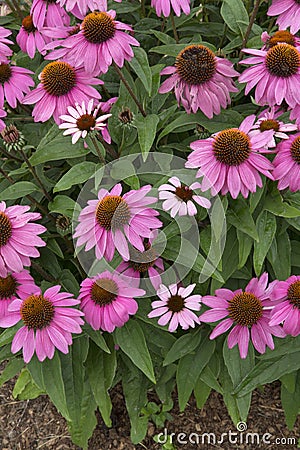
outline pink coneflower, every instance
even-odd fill
[[[44,26],[55,27],[62,27],[70,24],[70,18],[64,9],[56,3],[56,0],[33,0],[31,9],[30,13],[33,19],[34,26],[39,29]]]
[[[280,43],[273,46],[268,50],[243,49],[243,52],[248,53],[255,56],[242,61],[241,64],[253,64],[253,67],[246,69],[239,78],[239,82],[247,84],[245,91],[247,95],[253,87],[256,86],[255,95],[255,100],[258,104],[271,106],[280,105],[284,99],[287,104],[293,108],[296,104],[300,104],[300,91],[297,87],[300,82],[300,52],[296,47],[285,43]]]
[[[238,76],[238,72],[233,69],[233,65],[226,58],[219,58],[208,48],[202,45],[191,45],[182,50],[176,58],[175,66],[166,67],[161,73],[161,75],[171,75],[171,77],[164,81],[159,89],[159,93],[165,93],[174,90],[178,105],[182,104],[187,113],[195,113],[199,108],[207,117],[212,118],[214,114],[220,114],[221,107],[226,108],[231,101],[230,96],[230,92],[238,92],[232,78]]]
[[[29,15],[24,18],[22,22],[22,26],[16,38],[18,44],[23,52],[28,54],[30,58],[34,59],[36,49],[43,55],[46,53],[44,47],[50,39],[43,35],[42,30],[38,30],[33,24],[32,16]]]
[[[70,36],[62,42],[58,40],[57,45],[62,45],[61,49],[52,51],[46,58],[51,60],[63,57],[77,67],[84,66],[87,73],[92,74],[95,76],[102,73],[106,73],[109,67],[113,62],[122,68],[125,60],[130,61],[134,55],[131,46],[140,46],[139,42],[134,38],[122,30],[133,31],[130,26],[115,20],[116,12],[112,10],[105,12],[103,11],[99,12],[95,11],[87,15],[84,19],[81,25],[81,32]]]
[[[269,8],[267,14],[270,16],[279,16],[276,22],[280,28],[284,29],[290,27],[292,34],[296,33],[300,28],[300,5],[299,0],[272,0],[272,4]]]
[[[69,105],[67,109],[70,115],[63,115],[59,117],[63,122],[59,126],[60,129],[65,129],[63,135],[72,135],[72,143],[74,144],[81,138],[85,139],[89,132],[94,131],[102,131],[107,125],[106,121],[112,114],[98,115],[99,107],[93,107],[94,101],[92,98],[87,105],[83,101],[81,106],[77,103],[75,106],[75,108]]]
[[[44,295],[39,287],[34,286],[31,292],[20,292],[19,297],[13,301],[8,308],[9,314],[1,321],[2,327],[10,327],[22,320],[23,325],[16,333],[13,339],[11,349],[12,353],[16,353],[23,347],[23,358],[26,364],[30,361],[35,351],[39,361],[43,361],[47,357],[52,360],[56,348],[66,354],[69,350],[68,346],[72,344],[72,333],[80,334],[82,331],[80,327],[84,322],[81,318],[84,314],[80,311],[71,307],[80,303],[80,301],[73,298],[73,294],[62,292],[60,293],[61,286],[57,285],[46,290]]]
[[[233,327],[228,336],[228,346],[231,350],[238,343],[240,355],[243,359],[247,357],[249,342],[251,333],[251,340],[254,346],[259,353],[264,353],[267,345],[272,351],[274,347],[272,335],[285,338],[286,334],[280,326],[270,326],[269,322],[271,311],[264,309],[273,303],[269,300],[270,294],[275,285],[272,282],[267,289],[268,278],[268,274],[264,273],[260,278],[253,278],[246,287],[244,292],[240,289],[233,291],[223,288],[215,291],[216,296],[203,296],[202,303],[208,306],[212,309],[203,313],[200,317],[200,321],[207,323],[221,321],[214,329],[210,336],[211,340],[226,332]]]
[[[81,308],[85,315],[85,319],[95,331],[100,329],[104,331],[113,332],[116,327],[121,327],[129,320],[129,316],[135,314],[138,309],[138,305],[134,298],[142,296],[146,293],[144,290],[129,286],[121,277],[118,273],[111,274],[108,270],[90,279],[86,279],[81,283],[81,287],[79,297],[81,301]]]
[[[279,281],[275,286],[270,296],[270,299],[280,303],[275,306],[271,313],[271,319],[269,325],[272,326],[281,324],[283,321],[283,330],[294,337],[300,335],[300,276],[293,275],[285,281]]]
[[[0,133],[4,128],[5,130],[6,125],[4,121],[1,119],[7,116],[7,114],[0,106]]]
[[[7,39],[7,36],[11,35],[11,31],[4,28],[5,27],[0,27],[0,62],[6,61],[8,56],[9,58],[13,53],[13,51],[9,48],[7,44],[12,45],[14,44],[11,40]]]
[[[92,11],[96,10],[105,11],[107,10],[107,0],[57,0],[61,7],[65,7],[67,12],[69,12],[78,18],[83,19],[86,14],[87,14],[88,10]],[[120,1],[122,0],[117,0]]]
[[[99,85],[104,83],[101,80],[91,77],[81,68],[76,68],[64,61],[55,61],[46,65],[39,76],[40,82],[38,86],[23,99],[23,104],[32,104],[36,103],[32,114],[36,123],[37,121],[46,122],[52,115],[57,124],[61,123],[60,116],[65,113],[69,105],[78,103],[87,102],[92,98],[98,99],[102,97],[97,90],[89,84]]]
[[[271,179],[274,179],[270,171],[274,168],[269,160],[258,152],[264,150],[264,146],[269,142],[270,138],[273,134],[272,130],[252,136],[249,132],[255,120],[255,115],[251,115],[242,122],[239,128],[235,128],[227,129],[213,135],[209,138],[192,142],[190,146],[194,150],[188,157],[187,168],[199,168],[197,175],[199,177],[204,176],[201,186],[202,192],[211,188],[212,195],[216,195],[220,190],[223,195],[229,192],[233,198],[237,198],[240,192],[246,198],[250,192],[256,192],[256,186],[262,187],[261,173]]]
[[[8,310],[8,306],[12,303],[12,301],[21,296],[29,296],[36,288],[35,284],[33,279],[27,270],[23,270],[19,273],[13,273],[4,278],[0,278],[0,327],[2,327],[2,321],[9,314]]]
[[[144,251],[144,238],[151,238],[151,230],[159,228],[163,223],[155,217],[160,213],[148,206],[158,200],[154,197],[146,197],[147,193],[152,189],[150,185],[145,186],[137,190],[132,190],[121,196],[122,190],[120,183],[113,187],[110,193],[107,189],[101,188],[98,194],[98,200],[89,200],[88,205],[81,212],[79,216],[79,223],[73,237],[78,238],[77,242],[77,246],[85,245],[86,252],[95,246],[96,256],[100,260],[103,256],[111,262],[116,248],[124,260],[130,260],[128,242],[140,251]]]
[[[276,45],[280,43],[285,43],[293,46],[298,47],[300,46],[300,38],[286,30],[279,30],[274,33],[275,34],[269,35],[266,31],[262,33],[261,38],[264,45],[262,49],[263,50],[267,50]]]
[[[300,190],[300,133],[298,133],[285,140],[278,144],[277,149],[277,153],[275,158],[273,162],[274,165],[273,176],[275,180],[279,180],[278,183],[278,189],[282,190],[288,187],[293,192]]]
[[[34,82],[30,75],[34,73],[27,69],[20,67],[11,65],[7,59],[6,62],[0,62],[0,107],[2,107],[5,99],[9,105],[13,108],[17,108],[17,101],[22,102],[25,93],[27,93],[30,91],[30,87],[34,86]]]
[[[162,282],[160,273],[164,272],[164,266],[162,258],[158,257],[158,254],[153,244],[156,237],[157,237],[157,233],[153,233],[154,236],[144,241],[144,251],[138,250],[129,245],[130,261],[124,261],[118,266],[116,270],[121,273],[123,277],[128,277],[128,282],[133,286],[138,287],[140,282],[141,277],[145,277],[148,275],[153,287],[157,290]]]
[[[176,331],[179,324],[185,330],[191,327],[194,328],[196,324],[200,323],[198,316],[193,311],[199,311],[201,307],[201,295],[190,295],[197,284],[191,284],[185,288],[179,287],[175,284],[173,284],[168,287],[162,284],[161,284],[157,294],[160,300],[152,302],[151,306],[153,309],[148,315],[149,318],[161,316],[158,322],[159,325],[164,326],[169,322],[168,330],[172,332]]]
[[[174,176],[168,180],[170,184],[163,184],[158,188],[160,200],[165,200],[162,205],[163,209],[166,211],[170,210],[170,214],[173,219],[177,215],[182,216],[186,215],[193,216],[197,214],[197,209],[194,203],[195,202],[204,208],[211,208],[211,203],[209,200],[202,196],[195,194],[194,189],[201,189],[201,185],[197,182],[194,182],[192,185],[188,186],[182,183],[181,182],[178,177]]]
[[[151,0],[151,7],[155,9],[157,15],[160,17],[163,15],[165,17],[169,17],[172,9],[178,17],[181,15],[181,11],[183,11],[187,16],[190,12],[190,0]]]
[[[285,124],[281,121],[276,120],[283,112],[277,107],[270,107],[272,108],[262,111],[258,118],[258,119],[252,127],[250,133],[248,133],[252,136],[260,134],[267,130],[271,130],[274,132],[270,138],[269,142],[265,145],[265,149],[272,148],[276,147],[275,137],[282,139],[289,139],[289,136],[284,132],[290,132],[295,131],[298,129],[297,125],[291,123]]]
[[[30,267],[31,263],[30,258],[39,257],[39,253],[36,247],[41,247],[47,245],[38,235],[45,232],[46,228],[41,225],[30,222],[41,218],[40,213],[28,213],[30,207],[18,205],[7,207],[5,202],[0,202],[0,277],[6,278],[9,272],[21,272],[24,266]]]

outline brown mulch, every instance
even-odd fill
[[[71,442],[66,422],[57,411],[46,396],[42,396],[35,400],[17,401],[12,397],[13,381],[9,381],[0,390],[0,450],[81,450]],[[292,432],[286,426],[280,400],[280,383],[274,383],[254,392],[246,432],[257,433],[261,436],[265,433],[272,434],[273,445],[262,444],[234,444],[225,439],[222,444],[214,443],[192,444],[180,445],[174,441],[178,449],[192,450],[197,448],[222,450],[241,449],[245,450],[275,448],[279,450],[290,450],[298,448],[296,444],[275,444],[273,440],[291,437],[299,438],[299,418]],[[200,435],[215,432],[219,440],[222,433],[237,432],[228,414],[221,396],[213,392],[202,410],[197,409],[194,398],[191,398],[186,410],[181,414],[178,409],[176,402],[172,411],[173,420],[165,423],[169,434],[173,433],[196,433]],[[98,414],[98,424],[89,443],[88,450],[107,450],[111,449],[124,450],[144,449],[159,450],[163,447],[154,442],[153,437],[163,430],[157,429],[151,422],[148,427],[148,434],[144,441],[139,445],[134,446],[130,440],[130,428],[121,387],[117,386],[112,392],[113,410],[112,416],[113,428],[108,429]]]

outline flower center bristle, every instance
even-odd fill
[[[90,131],[96,125],[96,121],[94,117],[92,115],[88,114],[84,114],[79,119],[78,118],[76,123],[79,130],[82,131],[87,130],[85,131]]]
[[[288,44],[292,46],[295,46],[295,38],[293,34],[286,30],[280,30],[276,32],[269,39],[267,43],[268,47],[270,48],[278,44],[279,43],[284,43]]]
[[[102,278],[93,283],[91,290],[91,297],[94,302],[98,305],[103,306],[111,304],[116,298],[118,294],[118,287],[116,283],[112,280],[108,278]]]
[[[0,83],[3,84],[9,80],[12,74],[12,71],[10,66],[9,65],[9,64],[2,63],[1,65],[0,63]]]
[[[42,329],[48,326],[51,322],[54,316],[54,307],[52,303],[41,295],[31,295],[25,300],[21,306],[20,312],[23,321],[26,326],[30,329]]]
[[[30,33],[35,31],[36,29],[33,23],[32,17],[33,16],[29,15],[25,17],[22,22],[22,25],[26,32]]]
[[[83,33],[85,37],[88,41],[92,43],[97,44],[104,42],[110,39],[114,36],[116,28],[115,22],[110,15],[105,12],[94,12],[87,15],[83,21],[82,25]]]
[[[146,251],[142,252],[132,247],[130,249],[130,258],[129,265],[136,271],[140,273],[144,273],[148,271],[148,269],[154,265],[157,258],[157,255],[155,251],[152,247],[150,243],[146,243],[144,244],[145,250]]]
[[[300,137],[299,135],[293,142],[290,149],[292,158],[297,164],[300,164]]]
[[[214,154],[217,160],[222,163],[231,166],[237,166],[241,164],[247,160],[251,152],[250,144],[250,140],[248,136],[243,132],[238,130],[232,129],[221,131],[216,137],[213,144],[213,148]]]
[[[109,195],[99,201],[96,210],[96,219],[99,225],[107,230],[116,229],[121,229],[124,225],[128,224],[131,215],[130,210],[127,203],[119,196]]]
[[[257,323],[263,314],[263,307],[261,302],[254,294],[246,292],[242,292],[244,293],[237,294],[229,301],[229,305],[228,309],[229,313],[229,316],[233,321],[242,326],[251,326]]]
[[[169,310],[175,313],[175,312],[179,312],[183,310],[184,308],[184,299],[179,295],[173,295],[168,299],[167,304],[167,306]]]
[[[59,61],[55,61],[48,64],[43,70],[41,74],[41,81],[44,87],[48,94],[59,97],[65,95],[70,92],[76,83],[76,75],[75,70],[69,63]]]
[[[176,187],[175,194],[176,196],[186,203],[190,200],[191,200],[194,194],[193,190],[191,190],[188,186],[182,185],[180,187]]]
[[[274,130],[275,132],[279,131],[279,129],[280,125],[278,121],[270,119],[266,119],[268,120],[263,120],[260,125],[260,131]]]
[[[289,286],[287,294],[287,297],[290,303],[296,308],[300,309],[300,281],[296,281]]]
[[[296,48],[291,45],[282,43],[274,46],[267,52],[266,59],[266,66],[269,72],[273,75],[278,77],[282,77],[286,78],[296,74],[300,66],[300,54]]]
[[[8,299],[10,298],[16,293],[17,283],[15,279],[12,275],[7,276],[9,277],[3,278],[0,277],[0,300],[4,299]]]
[[[6,245],[8,241],[12,235],[12,226],[10,220],[6,214],[2,212],[0,212],[0,248],[5,245]]]
[[[193,45],[187,47],[180,52],[176,59],[175,65],[178,75],[187,83],[191,85],[200,85],[212,79],[216,71],[216,61],[214,53],[206,47],[201,45]]]

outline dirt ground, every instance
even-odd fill
[[[0,450],[80,450],[70,439],[66,423],[46,396],[42,396],[35,400],[21,401],[15,401],[12,396],[13,383],[11,380],[0,389]],[[176,448],[185,450],[202,449],[228,450],[234,448],[249,450],[260,449],[292,450],[297,448],[297,444],[287,443],[287,438],[295,437],[298,442],[300,419],[292,431],[288,430],[286,426],[280,400],[280,388],[279,383],[274,383],[265,387],[263,391],[255,391],[247,424],[247,433],[258,433],[262,437],[266,432],[273,436],[267,438],[273,443],[236,444],[225,441],[221,444],[206,441],[197,445],[190,443],[181,445],[174,441]],[[215,432],[219,440],[222,433],[237,432],[229,416],[221,396],[214,392],[210,396],[205,406],[202,410],[197,409],[194,398],[191,399],[184,413],[180,413],[176,401],[172,413],[173,420],[166,422],[167,433],[196,433],[200,435]],[[118,385],[112,392],[113,408],[112,419],[114,428],[108,429],[98,414],[98,424],[89,443],[88,450],[106,450],[110,449],[125,450],[160,450],[162,447],[154,442],[153,436],[164,430],[155,428],[154,424],[149,423],[147,436],[141,444],[134,446],[131,442],[129,437],[130,433],[129,422],[121,389]],[[276,443],[274,439],[279,439],[280,443]]]

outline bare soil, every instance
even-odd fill
[[[0,450],[81,450],[71,442],[66,422],[51,403],[47,396],[41,396],[35,400],[17,401],[11,396],[14,382],[10,380],[0,390]],[[235,444],[226,440],[221,444],[206,441],[197,445],[190,443],[181,445],[174,441],[176,448],[188,450],[199,449],[213,449],[220,450],[243,449],[247,450],[260,449],[292,450],[298,448],[296,443],[288,443],[285,439],[294,437],[298,442],[300,421],[299,418],[293,430],[289,430],[286,426],[280,400],[280,383],[274,383],[254,392],[251,408],[247,424],[247,433],[258,433],[261,437],[266,433],[271,433],[271,444],[263,443],[245,444],[241,443]],[[192,397],[184,413],[179,412],[175,396],[175,403],[172,413],[173,420],[165,423],[169,435],[173,433],[196,433],[200,435],[204,433],[216,433],[218,440],[223,433],[237,432],[229,416],[221,396],[213,392],[202,410],[197,409],[195,399]],[[130,440],[130,426],[121,387],[117,386],[112,392],[113,410],[112,416],[113,428],[107,429],[98,413],[98,424],[89,442],[88,450],[106,450],[110,449],[125,450],[143,449],[160,450],[162,447],[154,442],[153,436],[164,430],[156,428],[154,424],[149,423],[147,436],[141,444],[134,446]],[[280,440],[276,445],[275,438]]]

